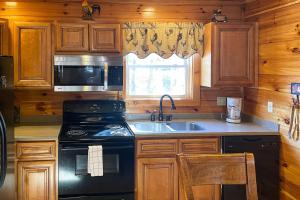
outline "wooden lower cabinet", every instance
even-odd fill
[[[137,148],[136,153],[137,160],[136,175],[136,194],[137,200],[185,200],[176,162],[176,154],[181,153],[193,154],[198,153],[220,153],[219,137],[201,137],[201,138],[189,139],[143,139],[137,140],[136,144]],[[209,186],[194,187],[193,189],[194,195],[196,200],[220,200],[220,186],[208,185]]]
[[[55,200],[56,198],[55,193],[56,195],[55,188],[55,161],[34,161],[32,162],[18,162],[17,166],[18,174],[18,200]]]
[[[56,167],[56,141],[31,141],[29,142],[18,142],[16,147],[17,155],[17,199],[20,200],[57,200]]]
[[[137,200],[174,200],[178,199],[178,172],[175,158],[142,158],[137,160],[137,166],[138,164],[137,170],[139,174],[137,178],[137,189],[138,187],[137,196]]]

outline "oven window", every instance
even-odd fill
[[[56,66],[55,67],[55,73],[54,71],[55,79],[55,85],[62,85],[70,86],[83,85],[96,86],[100,86],[104,85],[104,67],[102,66],[64,66],[58,65]]]
[[[104,174],[115,174],[119,173],[119,155],[117,154],[106,154],[108,155],[103,155],[103,170]],[[76,165],[75,174],[78,175],[87,175],[88,173],[87,174],[88,155],[76,155]]]

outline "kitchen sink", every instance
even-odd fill
[[[205,129],[198,124],[194,122],[137,122],[130,126],[133,130],[134,132],[155,133],[170,133],[195,131],[200,131]]]
[[[200,131],[205,129],[196,123],[194,122],[168,122],[165,124],[173,130],[176,131]]]
[[[163,122],[137,122],[139,123],[135,123],[130,127],[133,129],[134,133],[135,131],[140,132],[145,132],[158,133],[167,132],[171,132],[175,131],[173,130]]]

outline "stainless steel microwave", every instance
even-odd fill
[[[104,56],[82,55],[54,55],[54,91],[59,92],[67,92],[90,91],[121,91],[123,87],[123,60],[122,56]]]

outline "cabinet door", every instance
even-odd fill
[[[8,55],[8,39],[9,41],[8,36],[8,23],[7,19],[0,19],[0,55]]]
[[[18,162],[18,200],[56,200],[55,177],[55,161],[34,161],[32,162]]]
[[[57,42],[56,49],[58,51],[67,51],[80,52],[84,52],[89,50],[88,39],[88,24],[84,24],[62,23],[58,23],[56,27],[56,44]]]
[[[257,29],[255,23],[239,23],[235,24],[229,23],[223,24],[215,24],[213,27],[212,45],[213,49],[212,56],[213,67],[212,76],[213,82],[215,86],[249,86],[254,85],[256,80],[257,66]]]
[[[178,173],[176,163],[176,158],[140,158],[137,162],[137,200],[178,200]]]
[[[15,86],[25,86],[34,87],[39,86],[46,87],[50,87],[52,82],[51,42],[51,23],[27,22],[15,22],[14,25],[14,73],[15,77],[14,80]]]
[[[94,52],[109,52],[113,53],[116,52],[120,52],[120,25],[118,24],[91,24],[90,27],[90,39],[91,51]]]

